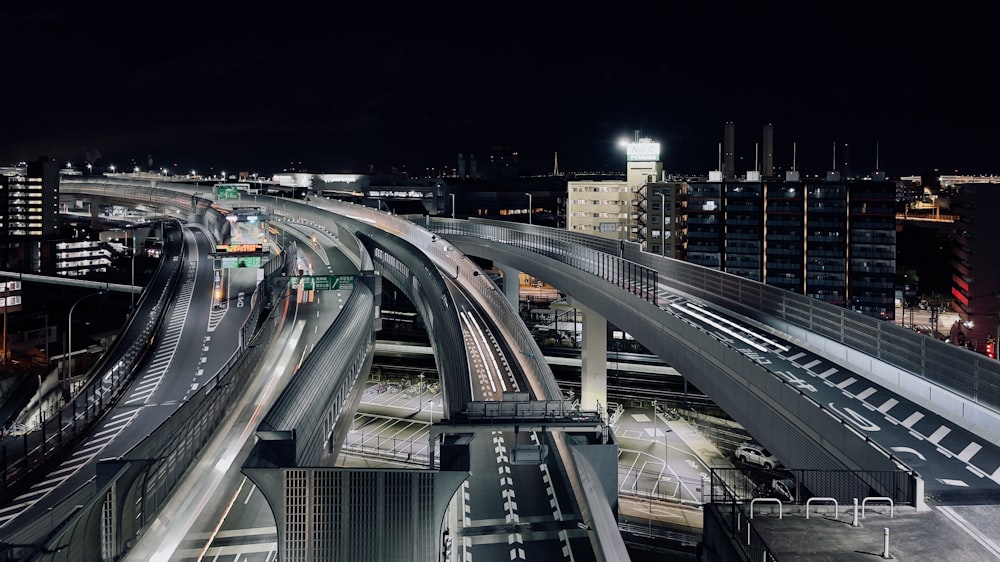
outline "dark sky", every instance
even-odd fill
[[[936,5],[893,8],[858,2],[822,3],[822,11],[810,11],[809,3],[785,4],[694,2],[626,3],[556,11],[541,4],[459,4],[447,11],[416,3],[404,11],[383,3],[319,9],[293,3],[246,4],[241,12],[171,3],[143,3],[124,10],[104,11],[97,2],[62,8],[18,1],[0,6],[0,61],[5,71],[0,164],[46,155],[75,163],[126,166],[133,160],[183,173],[244,170],[270,174],[295,164],[316,172],[387,170],[392,166],[418,173],[430,167],[454,166],[460,151],[486,161],[492,145],[508,146],[519,153],[523,171],[550,172],[557,151],[561,171],[624,170],[624,156],[615,141],[638,130],[662,144],[665,170],[699,174],[716,167],[724,122],[735,122],[738,170],[753,169],[754,149],[764,123],[775,124],[775,165],[789,167],[796,142],[799,170],[819,173],[831,168],[834,143],[849,145],[852,168],[874,169],[877,142],[881,166],[891,177],[939,169],[944,173],[1000,173],[1000,108],[996,89],[1000,43],[993,34],[991,13]]]

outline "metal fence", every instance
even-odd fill
[[[711,469],[709,492],[712,500],[706,506],[704,518],[704,540],[716,544],[731,544],[740,550],[747,560],[776,560],[767,543],[753,525],[753,504],[755,499],[768,498],[768,503],[777,503],[780,510],[783,505],[807,505],[814,496],[802,482],[822,482],[824,503],[833,500],[839,505],[853,505],[857,502],[863,505],[865,499],[891,500],[891,505],[914,504],[912,477],[908,471],[793,470],[778,472],[759,471],[752,480],[744,478],[740,469]]]
[[[734,468],[712,468],[710,476],[709,497],[710,503],[727,504],[732,502],[747,503],[755,498],[766,497],[780,499],[784,504],[803,505],[811,498],[819,496],[836,500],[839,504],[850,505],[855,498],[860,501],[867,497],[889,497],[896,505],[915,505],[915,490],[912,485],[912,472],[905,470],[872,471],[799,469],[773,470],[754,469],[750,471]],[[813,493],[813,487],[823,490],[821,495]]]

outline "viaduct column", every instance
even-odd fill
[[[580,406],[582,410],[599,410],[602,415],[607,415],[607,319],[573,299],[571,303],[582,315],[583,344],[581,350],[581,385]]]
[[[93,197],[91,200],[90,210],[91,228],[97,230],[101,229],[100,213],[104,203],[104,199],[97,197]],[[70,205],[75,205],[75,201],[70,203]]]
[[[520,310],[519,305],[520,277],[520,270],[506,265],[498,264],[501,269],[503,277],[503,285],[504,293],[508,300],[513,306],[515,310]]]

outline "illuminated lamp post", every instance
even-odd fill
[[[72,318],[75,307],[82,301],[87,298],[104,294],[104,290],[98,292],[82,296],[74,302],[70,309],[68,316],[68,340],[67,344],[68,366],[68,370],[67,381],[72,385],[72,324]]]
[[[418,375],[419,383],[419,387],[420,391],[418,395],[418,404],[419,402],[418,412],[422,412],[423,400],[424,387],[424,383],[423,383],[425,375],[423,372]]]
[[[665,424],[664,437],[664,472],[669,474],[668,459],[669,447],[668,438],[668,434],[672,431],[667,424],[665,419],[664,426]],[[657,415],[657,408],[658,402],[654,399],[652,402],[654,417],[654,436],[655,434],[655,427]]]

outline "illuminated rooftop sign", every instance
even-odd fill
[[[660,160],[660,144],[647,138],[643,138],[635,142],[631,142],[626,145],[627,162],[656,162]]]
[[[263,251],[263,247],[262,244],[255,244],[250,243],[246,244],[217,244],[215,247],[215,252],[220,253],[259,253]]]
[[[415,199],[431,198],[433,194],[433,187],[422,191],[412,189],[408,190],[395,190],[385,189],[369,190],[366,196],[373,198]]]

